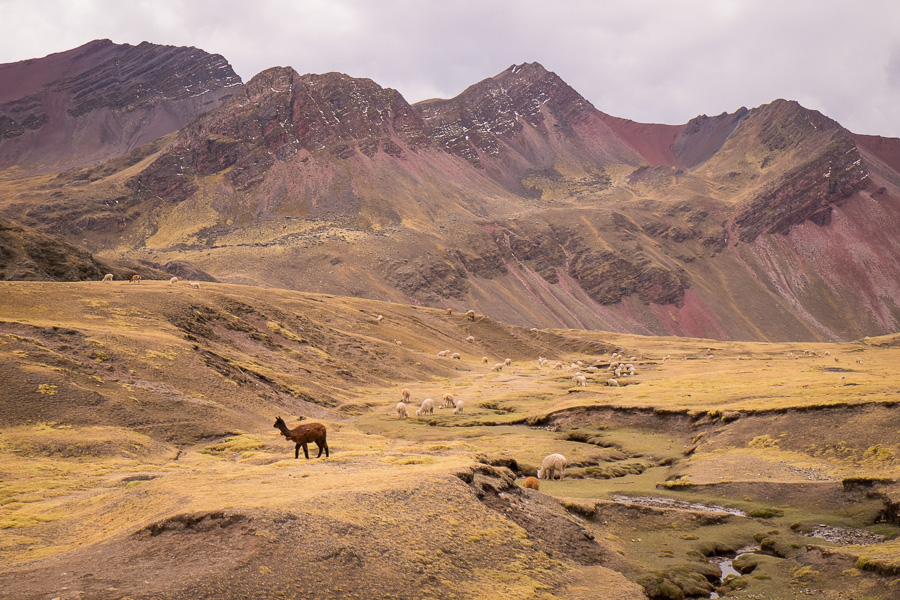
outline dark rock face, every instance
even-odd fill
[[[750,110],[742,108],[732,114],[724,113],[715,117],[699,116],[688,122],[677,136],[673,145],[673,151],[679,163],[688,168],[693,168],[703,163],[715,154],[748,114]]]
[[[465,273],[460,271],[452,262],[438,260],[428,257],[421,257],[412,261],[397,261],[382,264],[382,271],[383,275],[410,298],[423,302],[435,301],[446,298],[463,299],[469,290],[469,285]]]
[[[450,298],[463,299],[470,289],[469,275],[491,280],[508,275],[511,268],[534,271],[549,284],[559,284],[561,275],[571,277],[594,301],[604,305],[615,304],[634,294],[644,303],[681,305],[687,285],[686,273],[672,271],[643,255],[628,256],[615,250],[597,251],[576,231],[563,229],[523,230],[511,224],[493,226],[490,236],[466,239],[465,249],[451,250],[443,261],[426,256],[413,261],[393,261],[382,266],[384,276],[408,296],[424,302]]]
[[[215,89],[240,85],[240,79],[222,56],[209,54],[190,47],[161,46],[144,42],[136,46],[123,45],[118,52],[88,71],[77,74],[57,84],[58,89],[68,92],[72,99],[68,113],[76,117],[103,107],[108,107],[115,111],[128,112],[141,108],[149,108],[161,100],[176,101],[205,94]],[[106,42],[105,48],[112,46],[111,42]]]
[[[760,194],[739,210],[734,219],[734,228],[742,242],[751,242],[764,233],[787,233],[793,225],[797,225],[808,219],[819,225],[829,224],[833,204],[849,197],[855,192],[865,187],[868,170],[863,164],[856,146],[848,135],[840,137],[810,161],[786,173],[769,189]],[[781,144],[782,137],[776,135],[771,142]]]
[[[108,40],[98,40],[70,51],[22,62],[0,65],[0,165],[83,164],[112,157],[178,129],[200,113],[217,105],[220,99],[241,86],[241,80],[222,56],[209,54],[195,48],[164,46],[144,42],[136,46],[115,44]]]

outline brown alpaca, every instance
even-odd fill
[[[281,417],[277,417],[275,422],[274,427],[278,429],[285,438],[296,443],[295,452],[295,459],[299,459],[299,451],[302,446],[306,459],[309,459],[308,447],[308,443],[315,442],[319,449],[318,459],[321,455],[324,449],[327,458],[329,455],[329,450],[326,438],[326,427],[320,423],[301,424],[293,429],[289,429]]]
[[[534,477],[527,477],[523,484],[523,487],[536,490],[540,490],[540,484],[538,479]]]
[[[137,274],[136,274],[131,277],[130,282],[139,284],[141,279],[141,276]]]

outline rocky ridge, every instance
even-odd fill
[[[216,106],[222,98],[241,86],[241,81],[224,58],[195,48],[164,46],[143,42],[135,46],[97,39],[78,48],[38,59],[0,65],[0,166],[19,165],[33,168],[51,164],[86,164],[118,155],[180,128],[197,115]]]

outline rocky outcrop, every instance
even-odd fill
[[[270,169],[278,162],[308,163],[311,154],[324,152],[329,160],[344,161],[358,153],[370,157],[379,152],[397,158],[429,144],[421,118],[396,90],[381,87],[370,80],[353,78],[339,73],[300,76],[294,69],[277,67],[264,71],[255,77],[219,110],[208,113],[181,131],[177,139],[164,154],[129,184],[133,189],[152,193],[173,201],[183,200],[195,191],[190,178],[228,171],[226,177],[238,190],[246,190],[261,183]]]
[[[38,232],[0,217],[0,280],[51,281],[67,281],[100,280],[107,269],[86,250],[49,235]]]
[[[507,277],[513,269],[535,273],[550,285],[560,284],[562,278],[571,278],[594,301],[602,305],[614,305],[631,296],[646,304],[680,305],[683,301],[688,278],[683,271],[674,272],[643,254],[631,255],[616,251],[595,249],[595,242],[584,239],[576,230],[551,228],[536,231],[509,224],[491,225],[489,235],[467,238],[465,247],[449,250],[443,259],[426,256],[411,260],[396,260],[383,263],[382,274],[410,298],[425,302],[465,298],[470,289],[469,277],[474,276],[493,281]]]

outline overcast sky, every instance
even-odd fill
[[[270,66],[291,66],[301,73],[338,71],[397,89],[410,103],[433,97],[448,98],[515,63],[536,61],[557,74],[603,112],[637,121],[680,124],[700,114],[714,115],[786,98],[820,111],[855,132],[900,137],[900,0],[223,0],[0,0],[0,63],[13,62],[70,49],[100,37],[134,45],[142,41],[195,47],[224,55],[244,81]]]

